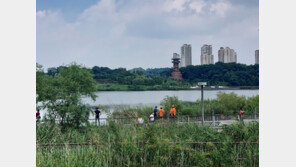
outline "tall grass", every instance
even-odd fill
[[[206,126],[199,126],[195,124],[176,124],[172,123],[164,124],[130,125],[120,125],[113,122],[109,122],[109,126],[90,126],[79,129],[69,129],[63,132],[57,125],[48,125],[44,124],[37,127],[37,144],[48,143],[80,143],[87,142],[98,143],[98,145],[90,146],[37,146],[37,166],[258,166],[259,162],[259,146],[250,143],[258,141],[259,137],[259,123],[251,123],[247,125],[235,124],[223,127],[221,132]],[[203,145],[193,144],[190,142],[201,142],[209,142]],[[241,142],[241,140],[247,144],[238,145],[232,143],[234,142]],[[212,142],[222,142],[222,144],[215,144]]]

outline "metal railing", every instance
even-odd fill
[[[108,124],[108,120],[111,120],[117,123],[122,124],[142,124],[140,120],[141,119],[144,121],[143,124],[149,122],[147,123],[157,122],[161,122],[166,123],[170,122],[179,123],[194,123],[201,124],[202,122],[202,116],[200,115],[182,115],[178,116],[177,114],[177,116],[173,118],[166,116],[162,117],[164,118],[157,117],[153,120],[155,121],[150,121],[150,118],[130,117],[120,117],[116,116],[105,118],[99,118],[99,122],[101,125]],[[242,118],[244,120],[240,120],[240,116],[237,114],[215,114],[214,113],[210,114],[204,115],[205,125],[217,126],[221,124],[228,124],[236,120],[236,121],[242,121],[247,122],[254,121],[258,121],[259,116],[257,113],[251,114],[243,114]],[[90,118],[89,121],[91,123],[95,123],[97,119],[93,118]],[[62,119],[57,119],[55,121],[60,124],[61,120]],[[46,122],[45,120],[41,120],[40,122]]]

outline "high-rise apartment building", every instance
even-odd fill
[[[189,65],[192,65],[192,58],[191,45],[189,44],[184,44],[181,48],[181,67],[185,67]]]
[[[255,64],[259,64],[259,50],[255,50]]]
[[[218,62],[224,62],[224,49],[225,48],[221,47],[220,48],[218,51]]]
[[[219,61],[218,59],[219,62],[228,63],[236,63],[237,61],[237,56],[236,52],[232,49],[231,49],[228,47],[222,48],[224,47],[220,47],[219,51],[218,52],[218,57]]]
[[[203,45],[201,48],[201,55],[200,59],[201,61],[201,65],[210,64],[214,64],[214,56],[212,54],[212,46],[210,45]]]

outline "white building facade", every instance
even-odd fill
[[[214,56],[212,54],[212,46],[210,45],[203,45],[201,48],[201,58],[200,56],[201,65],[212,64],[214,64]]]
[[[192,58],[191,45],[189,44],[184,44],[181,48],[181,67],[185,67],[189,65],[192,65]]]
[[[237,63],[237,56],[236,52],[232,49],[231,49],[228,47],[222,48],[224,47],[220,47],[219,51],[218,52],[218,58],[219,60],[217,61],[224,63]]]
[[[259,50],[256,50],[255,53],[255,64],[259,64]]]

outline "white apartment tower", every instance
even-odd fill
[[[218,62],[223,62],[224,64],[224,49],[225,48],[221,47],[220,48],[218,51]]]
[[[184,44],[181,48],[181,67],[185,67],[189,65],[192,65],[192,58],[191,45],[189,44]]]
[[[255,64],[259,64],[259,50],[255,50]]]
[[[210,64],[214,64],[214,56],[212,54],[212,46],[210,45],[203,45],[201,48],[201,55],[200,59],[201,61],[201,65]]]
[[[219,51],[218,52],[218,57],[219,61],[218,59],[219,62],[228,63],[236,63],[237,61],[237,56],[236,52],[232,49],[231,49],[228,47],[222,48],[224,47],[220,47]]]

